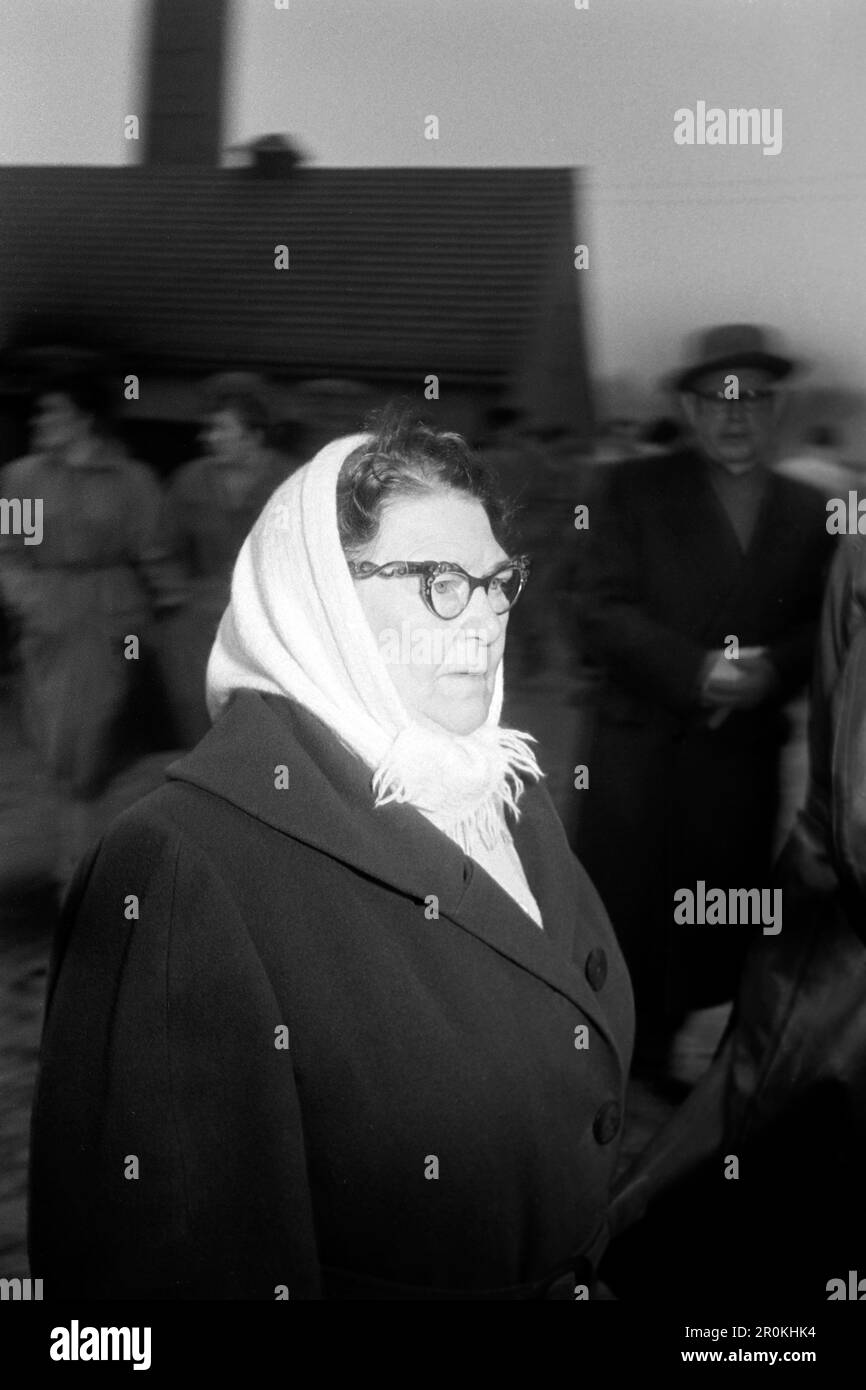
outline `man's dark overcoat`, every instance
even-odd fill
[[[375,1298],[573,1297],[606,1240],[606,1206],[618,1145],[633,1025],[629,977],[599,897],[570,850],[543,783],[527,789],[514,839],[545,921],[543,932],[480,866],[409,806],[372,807],[369,771],[313,716],[289,700],[243,691],[197,748],[170,770],[170,782],[122,815],[79,870],[55,946],[33,1126],[30,1247],[32,1268],[50,1296],[274,1299]]]
[[[700,455],[686,449],[678,454],[618,466],[591,513],[586,540],[588,572],[581,608],[586,643],[606,672],[586,790],[582,790],[576,850],[604,900],[627,957],[635,986],[638,1016],[678,1018],[684,1010],[730,999],[751,929],[673,924],[674,894],[680,888],[752,888],[768,884],[778,793],[779,757],[788,730],[782,707],[808,679],[830,546],[823,498],[815,489],[770,473],[749,546],[743,551]],[[732,636],[742,647],[765,646],[777,678],[771,696],[754,710],[731,713],[713,730],[700,703],[700,675],[707,652],[722,649]]]

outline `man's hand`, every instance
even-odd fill
[[[766,656],[765,647],[746,647],[741,649],[737,657],[729,656],[723,651],[709,652],[703,666],[700,703],[713,711],[710,720],[711,727],[717,727],[731,710],[755,708],[770,694],[776,679],[775,670]]]

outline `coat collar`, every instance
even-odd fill
[[[572,924],[577,909],[569,884],[561,882],[562,855],[572,855],[545,787],[531,785],[524,794],[514,842],[545,923],[543,932],[484,870],[412,806],[391,804],[374,808],[368,769],[357,756],[342,747],[328,727],[292,700],[241,690],[197,748],[167,769],[168,779],[188,782],[228,801],[283,834],[308,845],[423,904],[435,893],[440,913],[577,1004],[616,1048],[597,995],[590,989],[581,967],[571,962]],[[289,786],[278,790],[275,784],[279,768],[287,769]]]

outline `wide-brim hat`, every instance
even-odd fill
[[[687,391],[697,379],[706,373],[726,368],[745,367],[763,369],[779,380],[795,370],[795,362],[775,350],[768,331],[754,324],[721,325],[702,331],[691,339],[687,355],[690,360],[686,366],[678,370],[669,382],[676,391]]]

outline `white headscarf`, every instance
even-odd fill
[[[249,688],[291,697],[321,719],[372,770],[371,787],[377,806],[392,801],[411,803],[467,851],[477,837],[489,848],[506,835],[504,813],[507,807],[516,815],[524,778],[542,776],[527,735],[498,727],[503,697],[502,663],[498,669],[486,723],[468,736],[415,723],[401,700],[360,604],[339,538],[336,498],[337,479],[346,457],[370,437],[361,433],[333,441],[275,491],[242,546],[233,573],[230,602],[222,618],[209,661],[206,681],[208,708],[214,719],[235,690]]]

